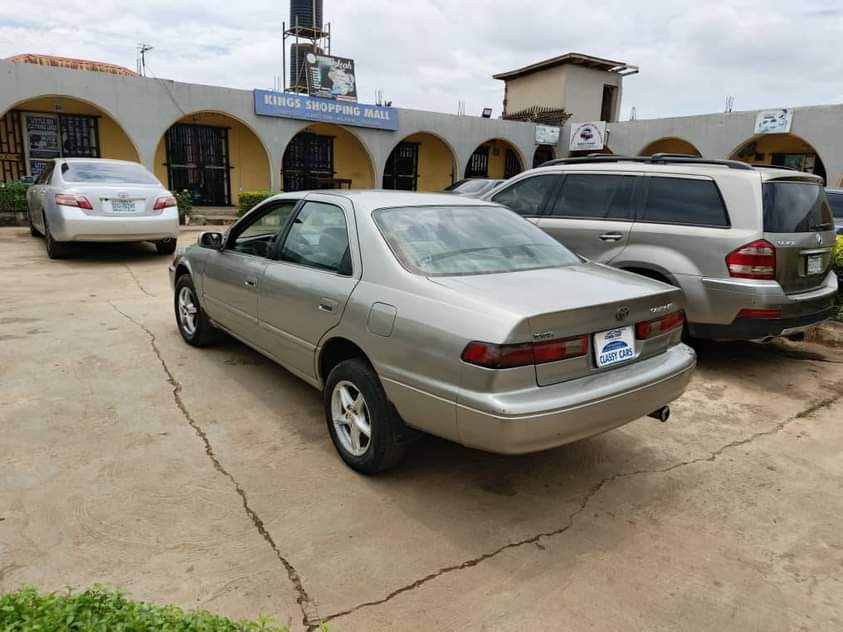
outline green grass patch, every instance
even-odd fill
[[[98,586],[82,592],[40,593],[32,588],[23,588],[15,592],[0,595],[0,629],[4,632],[206,632],[287,632],[287,627],[277,627],[269,617],[261,615],[257,621],[235,621],[201,610],[186,612],[174,606],[159,606],[128,599],[121,593]]]

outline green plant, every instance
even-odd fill
[[[235,621],[201,610],[186,612],[174,606],[159,606],[127,599],[122,593],[97,586],[91,589],[76,593],[70,590],[65,593],[40,593],[32,588],[25,588],[0,596],[0,630],[11,632],[62,632],[66,631],[91,632],[113,630],[140,632],[285,632],[287,628],[277,627],[268,616],[260,616],[257,621]]]
[[[174,192],[173,194],[177,201],[178,207],[180,224],[185,224],[187,218],[191,216],[193,207],[193,196],[191,191],[185,189],[185,190]]]
[[[843,322],[843,236],[838,236],[833,254],[832,265],[841,283],[838,293],[837,300],[837,306],[838,310],[835,319],[840,322]]]
[[[27,207],[26,196],[26,191],[28,186],[18,181],[6,183],[0,183],[0,211],[25,211]]]
[[[239,210],[238,215],[241,216],[243,215],[256,205],[274,194],[270,191],[252,191],[250,192],[241,192],[239,195]]]

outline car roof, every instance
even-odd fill
[[[136,161],[132,161],[115,159],[76,157],[62,157],[52,159],[53,161],[58,162],[76,163],[81,162],[94,162],[101,163],[122,164],[143,165]]]
[[[829,187],[830,188],[826,188],[826,192],[828,193],[839,194],[843,194],[843,188]]]
[[[396,207],[447,206],[451,207],[458,206],[494,206],[494,203],[473,198],[468,198],[443,192],[430,193],[392,190],[365,190],[328,189],[309,191],[300,193],[325,195],[345,198],[351,201],[357,209],[369,212],[378,209]]]
[[[548,173],[564,171],[601,172],[637,172],[651,174],[665,173],[687,175],[701,175],[714,176],[725,173],[736,174],[745,174],[751,177],[761,176],[762,180],[785,179],[808,179],[822,182],[822,178],[813,174],[779,167],[751,165],[735,161],[707,162],[650,162],[638,160],[634,157],[628,158],[618,157],[616,161],[587,160],[571,163],[560,163],[539,167],[529,171],[538,173],[543,171]]]

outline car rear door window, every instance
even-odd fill
[[[818,230],[829,230],[833,228],[833,222],[831,210],[822,187],[815,182],[776,181],[764,183],[763,187],[764,231],[772,233],[789,233],[812,232]]]
[[[711,227],[728,227],[730,223],[726,209],[718,188],[713,180],[684,178],[660,177],[650,177],[640,220],[646,222]]]
[[[532,217],[544,215],[550,193],[562,177],[557,174],[545,174],[522,179],[508,187],[493,197],[493,201],[504,205],[524,217]]]
[[[281,260],[346,275],[352,274],[348,232],[344,211],[337,206],[321,202],[311,201],[305,203],[292,223],[280,253]]]
[[[836,219],[843,220],[843,193],[827,193],[827,198],[831,207],[833,216]]]
[[[552,211],[553,216],[572,218],[595,219],[626,220],[632,219],[631,203],[632,193],[635,177],[621,174],[568,174],[565,178],[559,195]]]

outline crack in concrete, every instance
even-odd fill
[[[663,468],[634,470],[627,472],[620,472],[604,478],[588,489],[574,511],[569,515],[565,525],[552,531],[542,532],[527,538],[506,544],[492,551],[454,565],[444,567],[391,592],[381,599],[362,603],[342,611],[327,615],[321,619],[321,623],[326,623],[332,620],[352,614],[362,609],[381,605],[403,593],[411,591],[443,575],[475,566],[506,551],[532,544],[538,544],[540,540],[563,534],[572,528],[578,516],[586,509],[593,498],[607,485],[617,480],[640,475],[667,473],[683,467],[706,462],[713,462],[725,452],[733,448],[748,444],[762,437],[779,433],[789,425],[837,402],[843,398],[843,390],[837,390],[834,396],[818,401],[791,417],[777,423],[771,428],[725,444],[706,456],[679,462]]]
[[[243,509],[257,531],[270,547],[279,561],[284,567],[297,595],[297,600],[303,616],[302,623],[309,630],[318,629],[318,623],[312,623],[320,620],[316,605],[305,589],[300,575],[293,565],[284,557],[262,520],[250,505],[245,491],[234,477],[221,463],[215,453],[206,433],[192,416],[181,397],[182,385],[175,377],[160,352],[155,334],[142,323],[117,307],[113,302],[109,301],[109,305],[118,313],[143,331],[149,339],[151,347],[161,365],[166,376],[166,380],[171,387],[174,401],[182,415],[204,444],[205,452],[216,471],[228,479],[233,485],[242,502]]]
[[[139,289],[146,295],[151,297],[155,297],[155,295],[151,293],[145,288],[137,277],[131,269],[127,263],[123,263],[123,267],[125,268],[132,278]]]

